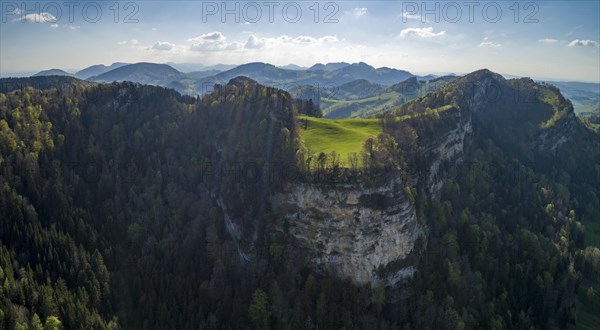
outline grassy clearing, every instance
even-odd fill
[[[321,152],[328,153],[334,151],[339,155],[342,162],[347,164],[348,155],[352,153],[360,153],[364,141],[370,136],[374,137],[382,132],[381,125],[378,119],[374,118],[362,119],[344,119],[334,120],[304,116],[299,116],[299,125],[302,129],[302,140],[310,153],[317,154]]]
[[[347,165],[348,155],[355,153],[360,154],[364,141],[369,137],[377,137],[382,131],[380,119],[376,118],[357,118],[335,119],[317,118],[306,116],[298,116],[299,126],[302,131],[302,141],[311,154],[317,154],[321,152],[328,154],[334,151],[339,155],[342,163]],[[431,114],[425,113],[419,114],[415,116],[429,116],[433,114],[438,114],[451,108],[451,105],[446,105],[432,110]],[[405,120],[414,117],[415,115],[396,116],[396,120]]]

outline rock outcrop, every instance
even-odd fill
[[[404,259],[415,247],[415,243],[425,232],[422,224],[417,221],[415,210],[404,192],[405,185],[400,179],[396,178],[381,186],[374,188],[365,187],[361,184],[343,184],[323,186],[304,184],[297,185],[288,194],[281,194],[276,197],[278,203],[285,203],[287,212],[285,216],[289,224],[289,233],[298,240],[302,247],[310,251],[311,261],[316,269],[344,278],[350,277],[357,284],[369,284],[373,286],[383,283],[393,285],[400,281],[411,277],[415,269],[409,265],[380,276],[376,270],[385,268],[393,262]]]

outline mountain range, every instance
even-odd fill
[[[81,79],[88,79],[91,77],[95,76],[100,75],[109,71],[114,70],[123,66],[127,65],[127,63],[123,63],[117,62],[109,66],[102,65],[102,64],[98,65],[94,65],[81,70],[75,73],[75,76]]]
[[[214,83],[224,84],[231,79],[240,75],[244,75],[266,85],[288,89],[294,86],[305,84],[314,84],[318,85],[333,84],[339,85],[360,79],[365,79],[375,84],[390,85],[400,82],[414,75],[406,71],[388,68],[375,68],[363,62],[353,64],[342,62],[338,63],[316,64],[308,69],[294,65],[279,67],[270,64],[257,62],[234,66],[226,65],[206,66],[187,64],[178,65],[173,63],[165,64],[147,63],[143,62],[134,64],[120,63],[115,63],[109,66],[101,65],[96,65],[80,70],[73,75],[81,79],[98,82],[115,81],[128,81],[174,88],[183,94],[206,94]],[[54,69],[40,72],[35,76],[46,75],[72,75],[62,70]],[[179,71],[176,67],[187,72]]]
[[[365,104],[375,108],[371,113],[383,111],[411,99],[410,95],[399,95],[396,85],[410,78],[415,78],[418,89],[440,77],[433,75],[418,76],[406,71],[384,67],[376,68],[363,62],[355,63],[340,62],[323,64],[319,63],[307,68],[291,64],[283,67],[279,67],[266,63],[257,62],[238,65],[222,65],[206,66],[191,63],[175,64],[138,63],[130,64],[117,62],[109,66],[101,65],[94,65],[72,74],[59,69],[41,71],[34,76],[62,75],[73,76],[93,82],[129,81],[172,88],[183,94],[194,95],[203,95],[209,93],[216,84],[223,85],[237,76],[245,76],[265,85],[291,91],[296,95],[303,95],[307,91],[311,91],[310,95],[315,95],[318,90],[319,97],[308,97],[318,100],[326,115],[334,110],[338,114],[332,114],[332,118],[365,115]],[[594,112],[600,105],[600,84],[576,82],[550,82],[560,88],[564,95],[572,101],[576,113]],[[374,102],[369,98],[380,96],[389,92],[396,92],[396,95],[388,94]],[[351,103],[330,102],[326,99],[338,101],[348,101]],[[403,85],[415,84],[415,79]],[[355,104],[360,102],[363,106],[359,107]],[[441,84],[432,84],[428,88]],[[332,97],[320,97],[325,94]],[[510,78],[514,76],[503,75]]]

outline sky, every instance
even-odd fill
[[[97,64],[109,65],[114,62],[194,63],[204,65],[267,62],[279,66],[293,64],[307,67],[316,63],[339,62],[365,62],[376,67],[389,67],[406,70],[416,74],[435,73],[466,73],[484,68],[501,73],[535,78],[600,82],[600,1],[458,1],[454,2],[390,1],[130,1],[2,1],[0,11],[0,76],[13,76],[34,73],[43,69],[57,68],[72,72]]]

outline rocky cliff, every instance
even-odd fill
[[[416,240],[425,234],[423,226],[417,219],[414,207],[409,201],[404,191],[405,185],[398,177],[381,186],[369,189],[361,184],[343,184],[323,186],[304,184],[297,185],[290,192],[276,196],[277,202],[285,204],[287,212],[285,216],[289,224],[289,232],[305,248],[309,250],[312,257],[311,261],[316,269],[345,278],[350,277],[356,284],[369,284],[373,286],[383,282],[390,286],[413,275],[414,268],[410,266],[398,269],[381,277],[377,273],[377,268],[389,266],[394,261],[403,259],[414,249]]]
[[[438,197],[444,182],[449,176],[452,176],[452,171],[447,171],[441,174],[440,167],[445,162],[455,164],[459,164],[463,161],[465,137],[472,132],[472,120],[470,114],[464,113],[458,109],[453,109],[448,111],[445,120],[452,118],[455,123],[450,129],[440,133],[440,137],[436,141],[429,144],[425,149],[426,156],[430,161],[429,167],[424,179],[427,192],[434,197]]]

